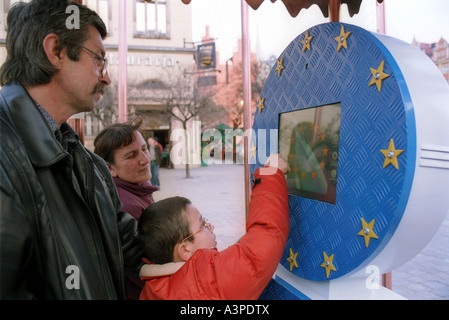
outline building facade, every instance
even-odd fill
[[[179,68],[186,68],[194,65],[195,50],[191,44],[192,40],[192,34],[191,7],[175,0],[154,0],[150,2],[139,0],[126,1],[127,10],[126,25],[128,50],[127,54],[128,118],[137,115],[142,116],[144,120],[143,138],[156,137],[163,146],[167,158],[170,148],[170,134],[173,129],[181,127],[179,123],[167,116],[164,112],[164,102],[157,98],[157,92],[164,88],[172,75]],[[112,82],[109,93],[112,97],[105,100],[114,102],[113,110],[117,110],[117,96],[119,61],[119,0],[82,0],[85,4],[98,13],[107,24],[108,36],[104,42],[109,62],[109,71]],[[104,124],[92,115],[86,114],[85,119],[85,126],[86,146],[91,145],[91,141],[102,128]]]
[[[439,38],[441,39],[437,42],[433,43],[425,43],[419,42],[414,39],[412,43],[415,46],[425,53],[428,57],[432,59],[432,60],[439,69],[448,83],[449,83],[449,45],[448,41],[443,38]]]

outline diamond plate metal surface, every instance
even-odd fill
[[[405,84],[398,81],[399,69],[385,47],[369,32],[356,26],[339,23],[328,23],[309,28],[308,33],[313,37],[310,48],[302,52],[305,32],[292,41],[279,58],[283,58],[283,69],[279,77],[274,65],[261,94],[261,98],[265,98],[265,109],[256,114],[253,127],[256,133],[261,129],[278,129],[280,113],[341,102],[341,119],[336,204],[331,204],[289,194],[290,232],[281,262],[285,268],[290,269],[289,256],[290,249],[297,253],[298,268],[294,267],[291,272],[302,278],[317,281],[332,280],[355,272],[367,265],[386,245],[394,233],[402,216],[411,186],[404,177],[413,173],[408,168],[408,158],[414,157],[416,146],[408,145],[407,132],[416,128],[409,128],[406,109],[402,95],[407,89]],[[251,174],[264,163],[266,157],[277,148],[277,141],[259,141],[256,134],[251,139],[257,147],[256,158],[250,166]],[[398,158],[399,170],[390,165],[383,169],[385,157],[379,150],[387,148],[392,138],[397,149],[405,150]],[[362,229],[362,217],[367,223],[375,219],[374,230],[379,239],[371,239],[367,248],[363,236],[357,235]],[[377,69],[384,60],[384,72],[390,76],[382,82],[381,92],[375,85],[369,86],[372,76],[370,68]],[[342,26],[351,33],[347,39],[348,48],[343,48],[337,53],[337,40]],[[332,263],[336,270],[326,275],[326,269],[320,265],[324,263],[323,252],[334,257]]]

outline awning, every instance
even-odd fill
[[[348,10],[351,17],[359,12],[362,0],[281,0],[284,4],[289,13],[292,17],[296,17],[302,9],[306,9],[315,4],[319,7],[325,18],[329,17],[329,7],[333,5],[338,6],[342,4],[346,4],[348,6]],[[245,0],[252,9],[257,10],[264,0]],[[189,4],[192,0],[180,0],[185,4]],[[384,0],[377,0],[377,2],[382,3]],[[273,3],[278,0],[269,0]]]

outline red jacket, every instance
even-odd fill
[[[148,278],[143,277],[145,284],[140,297],[141,300],[154,299],[183,300],[218,299],[229,300],[250,300],[258,298],[268,283],[275,271],[281,258],[288,236],[289,224],[288,198],[285,178],[281,171],[277,170],[276,174],[260,176],[258,169],[255,173],[255,185],[252,193],[247,222],[246,226],[247,232],[236,244],[220,252],[215,249],[199,249],[176,273],[167,276]]]

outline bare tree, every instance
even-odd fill
[[[117,89],[117,84],[112,84],[105,87],[104,93],[102,97],[98,102],[96,106],[90,113],[91,116],[101,122],[102,126],[106,127],[112,124],[116,121],[118,115],[117,108],[117,102],[118,98]]]
[[[233,125],[233,129],[242,128],[243,126],[243,115],[244,111],[243,98],[243,72],[241,63],[235,65],[229,69],[228,83],[224,84],[217,88],[220,97],[224,97],[223,100],[217,103],[221,104],[226,115]],[[265,82],[268,75],[267,66],[264,62],[254,61],[251,64],[251,82],[252,100],[251,104],[252,116],[254,115],[256,105]]]
[[[211,115],[218,116],[222,110],[212,100],[213,95],[211,92],[195,89],[194,73],[192,68],[185,68],[177,67],[166,73],[165,88],[158,91],[158,100],[168,114],[175,120],[180,122],[186,136],[184,138],[186,145],[184,150],[188,151],[187,126],[188,122],[195,119],[199,119],[208,121]],[[186,178],[190,178],[189,158],[189,153],[185,152],[186,162]]]
[[[96,106],[90,113],[93,118],[98,119],[104,128],[116,122],[118,118],[118,82],[114,82],[105,87],[104,93],[98,102]],[[129,80],[127,84],[128,90],[128,94],[137,92],[143,95],[143,90],[139,87],[139,83],[135,80]],[[132,105],[128,102],[128,117],[135,115],[135,111]]]

